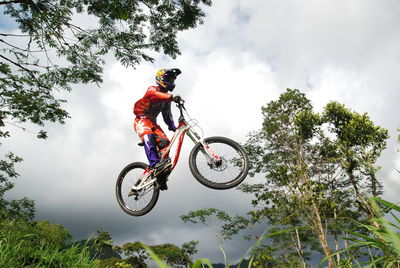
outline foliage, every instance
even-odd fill
[[[219,243],[219,247],[223,255],[224,259],[224,264],[227,265],[227,258],[226,253],[224,249],[224,240],[231,239],[232,230],[227,228],[227,231],[220,231],[216,225],[216,221],[222,222],[226,222],[230,223],[234,220],[227,213],[221,210],[213,208],[206,209],[202,209],[194,211],[190,211],[187,215],[182,215],[181,218],[184,222],[197,223],[201,223],[205,225],[210,225],[213,230],[216,234]]]
[[[156,254],[162,261],[164,261],[172,267],[185,267],[192,264],[192,255],[197,253],[197,249],[198,241],[192,241],[185,243],[180,247],[169,243],[156,245],[146,246],[137,240],[136,242],[128,242],[121,246],[113,247],[117,252],[126,256],[128,258],[123,261],[137,268],[143,267],[147,267],[147,261],[152,254],[146,248],[150,248],[152,252]]]
[[[104,230],[100,229],[101,230],[98,230],[96,234],[97,234],[96,238],[93,240],[92,255],[93,257],[97,259],[101,259],[106,258],[102,256],[108,256],[106,255],[110,253],[108,252],[112,252],[112,245],[113,243],[112,238],[110,233]]]
[[[145,267],[146,267],[146,261],[148,258],[148,256],[145,249],[140,242],[136,241],[137,242],[133,242],[125,243],[122,247],[118,246],[114,248],[117,252],[121,254],[123,253],[127,257],[126,262],[138,268]]]
[[[110,234],[104,230],[98,230],[93,238],[72,243],[72,237],[67,229],[58,224],[53,224],[47,221],[26,221],[9,219],[5,219],[0,222],[0,267],[95,267],[104,268],[109,267],[132,268],[148,267],[147,262],[149,258],[149,254],[141,242],[126,243],[122,247],[117,246],[112,250],[112,239]],[[193,264],[192,257],[197,251],[198,241],[190,241],[179,247],[172,244],[163,244],[150,246],[151,250],[155,252],[171,267],[184,267]],[[122,259],[114,250],[124,254],[128,258]]]
[[[336,102],[331,102],[327,104],[322,114],[313,113],[311,103],[304,94],[297,90],[288,89],[277,101],[272,101],[262,108],[264,118],[262,130],[251,134],[249,139],[245,146],[248,151],[251,164],[251,174],[260,173],[265,174],[265,184],[245,185],[240,188],[244,191],[252,193],[256,196],[252,203],[257,209],[252,212],[253,220],[258,221],[265,219],[271,224],[294,226],[307,226],[319,241],[327,257],[332,254],[328,242],[326,228],[332,235],[340,233],[340,227],[346,226],[348,222],[341,220],[344,216],[360,217],[362,214],[372,217],[371,209],[365,201],[364,193],[369,193],[375,196],[379,195],[381,186],[375,175],[377,169],[373,165],[386,145],[387,131],[373,124],[366,114],[361,115],[348,109]],[[354,210],[355,206],[361,210]]]
[[[152,248],[146,245],[142,244],[143,247],[148,253],[152,259],[157,265],[160,268],[168,268],[167,264],[164,263],[158,254],[155,253]],[[205,267],[206,264],[208,266],[206,267],[212,268],[212,264],[211,263],[208,259],[204,258],[204,259],[197,260],[193,263],[192,268],[201,268]],[[186,267],[190,267],[188,264]]]
[[[178,267],[184,267],[189,264],[192,264],[191,255],[197,252],[196,247],[198,243],[197,242],[190,244],[185,244],[182,249],[175,245],[169,243],[158,245],[152,246],[151,249],[164,261],[171,266]]]
[[[230,222],[234,219],[225,212],[221,210],[214,208],[209,208],[207,209],[200,209],[195,211],[191,211],[187,214],[180,217],[184,222],[195,223],[193,224],[201,223],[205,225],[212,224],[212,219],[214,216],[216,220],[222,222]],[[226,239],[230,239],[231,237],[229,232],[222,232],[221,234],[221,238]]]
[[[108,258],[103,260],[99,260],[96,266],[94,267],[99,268],[111,268],[109,267],[115,268],[113,267],[122,268],[134,268],[134,266],[133,266],[126,261],[128,260],[123,260],[119,258],[111,257],[113,258]]]
[[[114,250],[112,238],[110,233],[102,229],[96,231],[96,233],[90,235],[88,239],[84,239],[77,241],[73,242],[73,245],[79,248],[84,249],[89,253],[90,258],[99,260],[103,260],[113,258],[115,258],[121,261],[121,256]]]
[[[11,152],[6,155],[4,159],[0,159],[0,221],[7,218],[20,219],[25,220],[29,220],[33,219],[35,210],[34,207],[34,202],[28,198],[24,198],[20,200],[15,200],[9,201],[5,200],[4,195],[7,191],[11,190],[15,185],[9,181],[9,178],[17,178],[18,174],[15,169],[14,164],[22,161],[22,158],[16,156]]]
[[[353,235],[353,238],[343,238],[350,241],[351,243],[350,247],[341,251],[334,253],[336,255],[344,252],[351,256],[354,256],[356,252],[362,250],[370,253],[370,257],[368,261],[361,263],[363,266],[368,265],[375,267],[398,267],[400,264],[400,220],[399,215],[400,211],[400,207],[388,201],[376,197],[369,200],[378,218],[371,220],[369,225],[361,222],[356,222],[359,229],[365,229],[366,233],[362,232],[357,232],[350,230],[346,230]],[[345,260],[348,265],[343,267],[351,267],[356,264],[360,266],[360,262],[356,257],[352,257]],[[390,213],[393,218],[392,223],[385,218],[385,213]],[[326,259],[326,258],[321,261],[321,266]],[[374,223],[379,222],[378,226]],[[378,204],[382,207],[381,209]]]
[[[92,267],[96,264],[90,258],[88,253],[85,248],[82,249],[76,246],[69,247],[70,245],[71,236],[67,230],[61,226],[56,224],[52,224],[47,221],[29,222],[19,220],[19,221],[5,219],[0,222],[0,266],[3,267],[84,267]]]
[[[184,221],[204,223],[204,217],[214,214],[218,220],[224,222],[221,233],[227,233],[230,237],[254,223],[263,223],[274,226],[270,231],[292,230],[271,238],[269,246],[258,249],[259,253],[268,256],[267,261],[286,259],[305,267],[308,257],[313,250],[323,251],[326,256],[331,256],[332,250],[328,242],[328,235],[333,236],[335,248],[340,248],[339,235],[343,234],[344,229],[354,227],[354,223],[345,218],[355,219],[374,218],[374,212],[364,197],[369,194],[377,197],[381,192],[381,185],[376,176],[378,168],[374,166],[379,156],[386,146],[387,130],[375,125],[366,114],[359,114],[348,109],[343,105],[333,101],[326,105],[322,113],[314,113],[312,104],[305,95],[298,90],[287,89],[276,101],[272,101],[262,108],[263,121],[261,130],[249,134],[249,138],[244,146],[248,153],[250,164],[250,175],[263,174],[265,179],[262,183],[252,184],[245,183],[238,187],[241,191],[255,195],[252,201],[254,209],[249,212],[247,217],[226,217],[224,212],[213,209],[206,209],[188,213]],[[329,259],[329,266],[333,268],[333,260]]]

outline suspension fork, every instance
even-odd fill
[[[209,165],[213,166],[218,165],[221,161],[220,157],[212,150],[210,146],[205,143],[203,139],[201,139],[199,135],[190,127],[189,127],[186,132],[187,134],[195,144],[201,144],[201,148],[200,149],[201,151],[205,156],[207,160]]]

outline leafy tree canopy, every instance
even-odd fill
[[[180,54],[176,38],[179,31],[193,28],[203,21],[205,14],[200,8],[201,4],[211,5],[211,0],[167,0],[163,1],[153,0],[102,1],[82,0],[1,0],[0,5],[1,12],[17,24],[19,31],[4,32],[4,28],[0,30],[0,127],[10,120],[21,122],[28,121],[42,126],[45,121],[64,123],[69,114],[60,106],[65,101],[56,97],[55,91],[64,90],[71,91],[71,84],[82,83],[101,83],[105,55],[112,54],[125,66],[135,66],[143,60],[153,62],[152,51],[161,52],[174,58]],[[0,136],[7,136],[9,132],[1,131]],[[45,138],[45,132],[40,132],[38,137]]]
[[[202,223],[211,215],[215,215],[220,222],[224,222],[221,233],[230,237],[256,223],[265,223],[270,227],[268,231],[273,233],[280,229],[291,231],[274,236],[268,246],[260,249],[258,261],[267,263],[277,258],[305,264],[312,250],[322,250],[326,256],[331,256],[332,250],[327,238],[332,236],[335,248],[340,248],[339,235],[343,234],[343,228],[354,228],[354,223],[348,219],[363,219],[375,217],[373,210],[366,200],[367,195],[380,196],[382,186],[375,174],[378,169],[374,165],[385,147],[388,136],[387,130],[375,125],[366,114],[359,114],[336,102],[330,102],[324,108],[322,113],[315,113],[310,100],[299,90],[287,89],[278,99],[270,102],[262,108],[263,117],[262,128],[258,131],[250,133],[249,138],[244,146],[248,154],[250,162],[250,175],[261,173],[265,180],[256,184],[244,183],[238,188],[244,192],[254,194],[251,204],[255,207],[248,213],[248,217],[231,217],[216,209],[205,209],[192,212],[182,217],[185,222]],[[329,268],[334,266],[333,258],[328,257]]]
[[[188,265],[193,263],[192,258],[193,254],[197,253],[197,249],[198,241],[192,241],[185,243],[180,247],[169,243],[149,246],[149,248],[163,260],[173,267],[187,267]],[[135,267],[147,267],[146,261],[149,259],[149,255],[144,245],[138,241],[133,242],[128,242],[121,246],[114,247],[115,250],[121,254],[123,254],[128,257],[125,262],[134,266]]]
[[[376,176],[377,169],[374,165],[385,147],[388,136],[387,130],[375,125],[366,114],[360,114],[349,109],[337,102],[328,103],[321,114],[313,112],[311,102],[298,90],[287,89],[277,101],[272,101],[262,108],[264,119],[261,131],[252,133],[245,146],[248,152],[251,165],[250,174],[261,173],[265,175],[265,183],[240,186],[243,191],[253,193],[255,197],[252,203],[256,208],[252,212],[253,220],[258,221],[268,220],[269,224],[294,226],[307,226],[314,237],[318,238],[326,256],[331,255],[327,236],[340,234],[340,228],[349,224],[345,217],[356,218],[363,216],[374,217],[373,212],[365,199],[366,193],[377,197],[381,192],[381,185]],[[297,239],[298,250],[302,248],[301,243],[306,241],[299,233]],[[330,259],[329,267],[333,265]]]

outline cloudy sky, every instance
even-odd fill
[[[136,218],[126,215],[117,205],[114,190],[116,178],[120,170],[130,162],[146,160],[143,149],[136,145],[138,141],[132,127],[132,104],[144,94],[148,86],[154,84],[154,73],[160,67],[179,67],[183,72],[177,80],[176,92],[186,99],[189,115],[199,121],[205,137],[215,135],[227,136],[241,142],[245,141],[248,132],[261,128],[261,106],[278,97],[287,88],[297,88],[304,92],[319,112],[328,101],[335,100],[360,113],[367,113],[376,124],[388,129],[391,137],[379,163],[382,167],[381,177],[385,186],[385,198],[396,203],[400,189],[400,176],[394,168],[400,168],[399,145],[396,140],[399,125],[398,108],[400,89],[400,2],[396,0],[339,0],[335,1],[319,0],[254,0],[250,1],[230,0],[216,0],[213,6],[206,9],[205,23],[197,28],[180,34],[179,39],[182,55],[175,60],[159,55],[153,64],[143,63],[135,69],[122,67],[118,62],[109,60],[104,73],[104,82],[100,88],[92,85],[75,86],[73,92],[67,96],[69,102],[66,106],[72,117],[65,125],[47,125],[49,139],[44,141],[36,139],[34,134],[11,128],[13,135],[2,147],[2,151],[11,150],[25,159],[17,168],[21,176],[9,198],[28,197],[36,201],[37,218],[59,223],[69,229],[76,239],[83,238],[101,228],[110,232],[116,244],[139,240],[151,244],[171,242],[178,245],[191,240],[200,240],[198,257],[207,257],[215,262],[223,260],[215,235],[218,227],[185,224],[178,217],[190,211],[206,207],[217,207],[231,214],[243,214],[249,210],[251,197],[234,190],[216,191],[202,187],[191,175],[187,161],[192,145],[189,139],[185,140],[180,162],[170,178],[169,190],[162,192],[157,205],[148,215]],[[225,243],[228,260],[233,260],[245,253],[249,245],[237,239]],[[247,178],[248,183],[257,179]]]

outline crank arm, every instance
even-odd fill
[[[135,191],[139,191],[148,187],[152,185],[156,180],[157,179],[152,179],[148,181],[147,180],[144,184],[140,183],[138,186],[134,186],[131,188],[131,192],[132,190]]]
[[[143,192],[139,194],[136,193],[136,195],[133,191],[135,190],[132,189],[130,193],[129,192],[128,197],[135,196],[135,200],[138,200],[144,196],[150,191],[151,191],[151,188],[150,187],[148,188]]]

